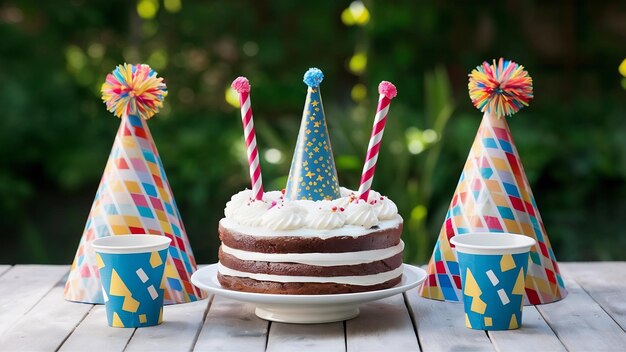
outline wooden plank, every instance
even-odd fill
[[[0,276],[1,276],[6,272],[13,266],[9,265],[0,265]]]
[[[573,275],[566,265],[561,265],[561,272],[567,289],[569,293],[566,298],[558,302],[536,306],[538,310],[564,345],[570,351],[616,351],[623,350],[626,345],[626,335],[620,327],[576,282]]]
[[[313,351],[322,351],[326,352],[339,351],[345,351],[345,341],[344,326],[343,322],[320,324],[293,324],[277,323],[273,322],[270,327],[267,345],[267,352],[274,352]]]
[[[359,316],[351,320],[346,321],[346,343],[347,351],[382,351],[386,350],[393,351],[420,351],[420,349],[412,322],[402,294],[399,294],[392,297],[362,305],[361,304]]]
[[[425,351],[455,351],[459,350],[468,351],[494,351],[494,348],[484,331],[469,329],[465,327],[464,308],[462,303],[445,302],[427,299],[420,296],[417,288],[404,293],[410,308],[417,330],[417,336],[420,342],[421,348]]]
[[[254,305],[240,302],[218,296],[214,296],[203,326],[193,351],[231,351],[235,352],[244,351],[248,352],[265,351],[269,323],[257,317],[254,313]]]
[[[169,305],[164,307],[162,324],[157,326],[138,328],[130,340],[125,350],[130,352],[135,351],[191,351],[203,323],[204,318],[209,301],[207,298],[203,300],[184,304]]]
[[[489,331],[488,333],[491,340],[497,351],[518,351],[522,352],[533,351],[567,351],[546,322],[540,315],[535,306],[525,306],[522,318],[522,325],[520,329],[507,331]]]
[[[70,352],[72,351],[81,352],[85,351],[87,346],[94,351],[123,351],[129,340],[136,329],[114,328],[107,326],[106,311],[104,305],[96,305],[63,344],[59,350],[62,352]]]
[[[625,297],[626,287],[626,262],[591,262],[587,263],[568,263],[563,265],[576,281],[626,332],[626,301]]]
[[[64,276],[69,270],[69,266],[17,265],[6,272],[0,278],[0,335],[8,329],[48,293]]]
[[[86,315],[93,306],[89,304],[75,303],[64,300],[63,295],[64,281],[55,287],[45,296],[27,313],[20,319],[0,337],[0,345],[4,351],[53,351],[57,349]]]

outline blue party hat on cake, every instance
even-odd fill
[[[318,68],[311,68],[305,74],[303,79],[308,87],[306,101],[300,128],[285,192],[286,199],[295,200],[306,199],[315,201],[336,199],[340,197],[339,184],[325,117],[319,86],[323,79],[323,73]]]

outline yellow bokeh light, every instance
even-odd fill
[[[359,52],[354,55],[350,60],[348,65],[351,72],[358,75],[364,72],[367,66],[367,57],[365,53],[363,52]]]
[[[164,0],[164,7],[167,11],[171,13],[175,13],[179,12],[182,7],[181,0]]]
[[[236,108],[240,108],[239,96],[237,92],[230,87],[227,87],[225,93],[225,99],[228,104]]]
[[[65,55],[67,63],[68,68],[73,72],[77,72],[81,70],[86,65],[87,61],[84,53],[80,47],[73,45],[71,45],[66,48]]]
[[[427,208],[423,205],[417,205],[412,209],[411,214],[411,219],[414,220],[420,221],[424,219],[427,215]]]
[[[163,50],[157,50],[153,52],[152,52],[149,57],[147,61],[150,66],[154,69],[156,70],[160,70],[164,69],[167,65],[168,60],[167,53]]]
[[[347,9],[344,9],[341,15],[341,19],[343,23],[347,26],[351,26],[355,24],[355,20],[349,8],[345,8]]]
[[[145,19],[151,19],[155,17],[157,12],[158,12],[159,4],[157,0],[139,0],[137,4],[137,12],[140,18]]]
[[[353,1],[348,8],[347,8],[342,12],[341,17],[342,22],[347,26],[351,26],[355,25],[362,26],[366,25],[370,19],[370,15],[369,11],[365,6],[362,1]]]
[[[618,68],[619,73],[624,77],[626,77],[626,59],[624,59],[621,63]]]
[[[350,4],[349,9],[354,19],[356,25],[363,26],[369,22],[370,16],[368,9],[364,5],[361,1],[355,1]]]
[[[352,89],[351,90],[351,96],[354,101],[357,102],[363,101],[366,98],[367,94],[367,90],[364,84],[359,83],[355,85],[354,85]]]

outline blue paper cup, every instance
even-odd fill
[[[453,237],[450,241],[456,248],[461,275],[466,326],[471,329],[484,330],[508,330],[520,328],[522,321],[522,310],[524,302],[525,284],[530,248],[536,244],[535,240],[528,236],[506,233],[470,233]]]
[[[96,259],[99,270],[109,327],[125,327],[132,328],[157,325],[161,323],[163,306],[164,292],[162,283],[169,245],[171,241],[168,237],[153,235],[131,235],[117,235],[96,239],[91,243],[96,252]]]

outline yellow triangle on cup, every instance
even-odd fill
[[[112,326],[115,327],[125,327],[123,323],[116,312],[113,312],[113,317]]]
[[[501,260],[500,263],[501,271],[504,272],[512,269],[516,267],[516,266],[511,254],[507,254],[503,255]]]
[[[521,295],[523,295],[525,291],[524,280],[524,271],[522,268],[519,272],[519,273],[514,286],[512,290],[512,294]]]
[[[516,329],[520,326],[518,326],[518,322],[515,314],[512,314],[509,326],[509,329]]]
[[[469,268],[467,268],[466,273],[465,285],[464,294],[472,298],[471,309],[472,311],[480,314],[484,314],[487,306],[485,302],[479,297],[482,293],[476,281]]]
[[[101,254],[96,253],[96,261],[98,269],[101,269],[105,267],[105,265],[100,255]]]

